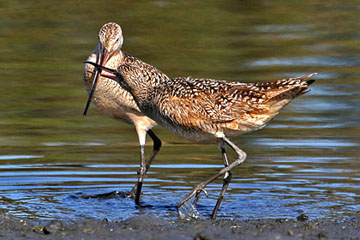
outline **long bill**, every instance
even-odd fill
[[[84,118],[86,115],[92,99],[93,94],[95,90],[98,78],[101,73],[99,70],[101,68],[97,67],[96,70],[95,75],[90,92],[89,91],[89,96],[83,113]],[[109,58],[109,55],[105,48],[102,48],[102,50],[97,58],[97,64],[100,64],[101,66],[105,65]],[[84,63],[91,63],[86,61],[85,61]]]
[[[99,71],[103,70],[109,73],[110,74],[102,74],[100,75],[111,79],[116,80],[116,78],[119,74],[119,72],[115,69],[108,68],[93,62],[89,61],[84,61],[84,63],[93,65],[97,70],[97,72],[101,72]]]

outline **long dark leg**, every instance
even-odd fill
[[[219,148],[222,154],[223,159],[224,163],[225,168],[226,167],[230,164],[228,164],[228,158],[225,149],[225,143],[221,138],[221,141],[219,145]],[[203,190],[196,193],[195,198],[193,204],[195,206],[200,198],[201,192],[205,192],[204,193],[207,197],[208,195],[205,189],[203,189]],[[225,173],[224,182],[225,185],[225,181],[227,174],[227,173]],[[230,174],[231,174],[231,172],[227,172]],[[230,177],[231,179],[231,176]]]
[[[223,184],[221,192],[213,211],[212,216],[211,214],[211,219],[215,219],[216,218],[216,214],[224,197],[224,195],[230,183],[232,178],[232,174],[231,171],[227,171],[229,172],[226,172],[223,180]],[[225,148],[225,143],[223,140],[220,145],[220,150],[221,150],[224,162],[224,166],[227,167],[228,167],[229,163],[228,164],[228,159]]]
[[[154,132],[151,129],[147,131],[148,135],[150,136],[153,141],[153,151],[149,159],[146,164],[146,173],[150,167],[153,160],[160,150],[162,143],[160,139],[156,136]]]
[[[141,146],[141,160],[140,167],[138,173],[138,181],[133,188],[130,193],[130,197],[135,197],[135,203],[139,205],[140,199],[141,191],[144,175],[146,174],[150,167],[153,160],[157,154],[160,150],[162,144],[161,141],[155,134],[152,130],[148,130],[147,132],[152,139],[154,143],[153,147],[153,151],[148,161],[145,163],[144,145]],[[139,137],[140,139],[140,135],[139,133]]]
[[[149,169],[152,162],[155,157],[160,150],[162,144],[160,139],[150,130],[146,131],[136,127],[140,144],[140,167],[137,173],[138,177],[138,182],[135,184],[130,193],[128,191],[120,196],[135,199],[135,204],[140,205],[140,200],[141,192],[143,181],[145,175]],[[146,132],[151,137],[154,143],[153,151],[148,161],[145,163],[145,150]],[[114,191],[109,193],[92,195],[88,196],[84,196],[84,198],[100,198],[104,199],[106,198],[110,198],[114,196],[119,196],[121,192],[117,191]]]
[[[229,165],[220,170],[219,172],[207,180],[202,182],[195,186],[193,190],[189,193],[187,197],[179,203],[177,207],[180,218],[184,218],[185,217],[183,213],[181,213],[180,208],[196,194],[202,192],[207,185],[216,179],[220,176],[229,172],[235,167],[239,165],[243,162],[245,161],[247,154],[239,148],[237,146],[224,136],[222,139],[225,143],[237,153],[238,157],[236,160]],[[217,205],[220,205],[222,198],[219,202],[219,199]],[[212,216],[213,219],[216,216]],[[227,177],[224,178],[227,179]],[[224,191],[225,192],[226,188]]]
[[[136,187],[135,198],[135,204],[140,205],[140,200],[141,190],[143,182],[143,180],[145,173],[146,169],[145,171],[145,155],[144,150],[145,146],[144,145],[140,145],[140,153],[141,157],[140,163],[140,167],[137,173],[138,177],[137,188]]]

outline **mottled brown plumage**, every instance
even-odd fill
[[[298,78],[285,79],[266,83],[253,83],[249,84],[208,79],[180,78],[170,79],[144,69],[135,68],[131,65],[126,64],[121,66],[118,70],[122,79],[119,82],[132,93],[141,111],[161,125],[177,135],[195,141],[203,141],[209,138],[217,138],[222,135],[233,136],[260,129],[269,121],[278,114],[280,110],[294,98],[308,91],[309,82],[304,81],[315,74],[312,74]]]
[[[221,175],[225,175],[222,189],[211,218],[215,218],[218,209],[228,186],[231,181],[231,169],[240,164],[246,159],[246,154],[227,138],[263,128],[286,105],[294,98],[307,92],[309,86],[315,80],[308,80],[313,74],[295,78],[284,79],[272,82],[260,83],[242,83],[222,81],[210,79],[179,78],[171,79],[160,74],[155,69],[141,69],[128,64],[123,64],[117,70],[102,68],[111,73],[104,76],[114,79],[125,89],[131,92],[140,110],[149,117],[176,135],[195,141],[204,141],[208,139],[220,139],[220,148],[222,152],[225,167],[212,177],[196,186],[184,200],[179,203],[178,210],[180,216],[184,216],[180,209],[183,205],[195,195],[194,206],[197,202],[201,192],[205,192],[204,187]],[[231,147],[239,156],[233,163],[229,164],[225,149],[225,144]]]

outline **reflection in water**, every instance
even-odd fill
[[[360,67],[358,15],[357,6],[351,1],[336,4],[321,0],[306,2],[272,3],[267,1],[195,3],[158,2],[144,1],[140,4],[129,1],[103,3],[100,7],[97,1],[81,1],[80,5],[54,4],[41,0],[20,5],[15,1],[5,1],[1,11],[3,17],[0,60],[2,64],[0,96],[0,209],[21,216],[48,218],[96,218],[121,219],[140,214],[152,214],[169,218],[177,218],[175,206],[186,195],[193,185],[214,174],[222,167],[221,155],[213,145],[196,145],[176,138],[161,128],[154,129],[164,142],[164,146],[144,182],[143,208],[135,208],[133,200],[116,195],[108,199],[87,199],[83,197],[115,191],[128,192],[135,182],[139,159],[137,137],[132,126],[116,122],[101,115],[93,107],[88,118],[82,118],[82,110],[87,97],[82,82],[82,62],[95,46],[98,29],[107,21],[116,21],[122,25],[125,36],[125,50],[156,66],[173,77],[178,76],[208,77],[238,81],[265,81],[319,72],[311,92],[295,100],[265,129],[235,140],[248,154],[248,160],[233,172],[233,181],[220,209],[219,217],[240,218],[265,218],[296,217],[302,212],[313,218],[341,217],[356,214],[360,209],[360,154],[359,121],[360,85],[358,81]],[[220,179],[208,186],[209,199],[202,195],[197,209],[207,217],[211,212],[222,184]]]
[[[355,66],[359,66],[360,62],[359,56],[346,56],[336,57],[332,56],[310,57],[299,57],[276,59],[275,58],[269,59],[257,60],[248,64],[249,66],[254,67],[277,66],[308,66],[329,67],[338,67]]]
[[[310,148],[308,147],[320,148],[325,147],[323,148],[342,147],[347,147],[358,146],[358,144],[349,142],[346,142],[341,140],[319,139],[288,139],[260,138],[262,139],[255,140],[252,144],[269,146],[276,147],[285,148],[289,147],[293,148],[296,147],[305,148],[303,147]]]

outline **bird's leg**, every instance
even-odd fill
[[[157,154],[160,150],[162,143],[161,141],[155,134],[152,130],[148,130],[147,132],[152,139],[154,143],[153,147],[153,151],[149,159],[146,163],[144,167],[145,167],[144,171],[144,175],[146,174],[150,167],[153,160]],[[130,193],[130,197],[135,198],[136,201],[136,196],[140,196],[138,197],[140,198],[142,182],[141,183],[139,195],[137,195],[137,192],[138,186],[140,182],[138,181],[134,186],[131,191]],[[145,158],[144,153],[141,153],[141,159],[146,159]],[[141,151],[144,152],[143,148]],[[144,177],[143,175],[142,179],[143,181],[143,177]],[[142,163],[143,160],[141,160]],[[140,138],[140,133],[139,136]]]
[[[232,178],[232,174],[231,171],[227,171],[224,176],[222,189],[221,190],[220,195],[214,208],[213,212],[211,216],[211,219],[215,219],[217,211],[224,197],[225,192],[227,189],[230,183]],[[221,150],[224,162],[224,166],[227,167],[228,167],[229,163],[228,164],[228,159],[225,148],[225,141],[223,140],[220,144],[220,150]]]
[[[160,139],[156,136],[154,132],[150,129],[147,133],[152,139],[154,144],[153,145],[153,151],[149,159],[146,164],[146,173],[149,169],[153,160],[160,150],[162,143]]]
[[[146,131],[136,126],[136,129],[138,136],[140,147],[140,166],[138,171],[137,172],[138,180],[136,184],[133,188],[131,192],[130,191],[130,196],[131,198],[135,197],[135,204],[138,205],[140,204],[140,198],[142,185],[145,173],[145,151],[146,135]]]
[[[228,158],[225,149],[225,143],[222,139],[221,142],[219,144],[219,149],[221,150],[224,163],[224,165],[226,168],[229,164],[228,163]],[[205,195],[208,196],[207,192],[204,190],[200,191],[198,191],[195,196],[195,198],[193,203],[194,207],[197,203],[200,197],[201,192],[204,192]],[[229,173],[231,175],[231,172],[228,172],[226,173],[225,174],[223,187],[224,189],[225,180]],[[231,176],[230,177],[231,180]]]
[[[206,186],[220,176],[225,174],[230,171],[235,167],[239,165],[243,162],[245,161],[247,154],[239,148],[237,146],[224,136],[223,135],[222,140],[228,145],[236,152],[238,156],[236,160],[230,164],[219,171],[218,173],[211,177],[207,180],[202,182],[195,186],[191,192],[187,195],[187,197],[180,202],[177,207],[179,216],[180,218],[184,218],[185,216],[180,210],[181,207],[188,201],[198,192],[199,192],[203,191]],[[215,218],[214,213],[213,211],[212,218]],[[216,205],[220,205],[221,201],[220,199],[220,202]]]
[[[140,146],[141,159],[140,162],[140,167],[137,173],[138,177],[138,180],[135,195],[135,203],[138,205],[140,205],[140,198],[143,181],[145,173],[145,156],[144,149],[145,147],[142,143]]]

